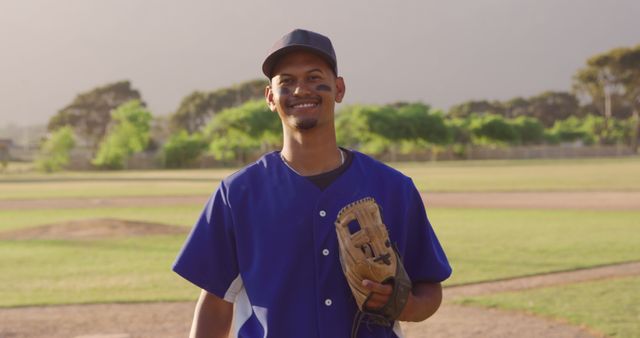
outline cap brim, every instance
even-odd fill
[[[271,80],[273,71],[279,59],[286,54],[296,51],[302,50],[311,52],[317,55],[325,60],[336,75],[337,75],[337,66],[331,57],[321,50],[307,45],[297,44],[299,45],[290,45],[282,48],[272,53],[267,57],[263,63],[262,68],[264,75]]]

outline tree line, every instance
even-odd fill
[[[576,142],[583,144],[625,144],[637,151],[640,128],[640,46],[618,48],[590,57],[574,76],[572,92],[545,92],[528,98],[518,97],[504,101],[472,100],[455,105],[445,112],[420,102],[400,102],[384,105],[347,105],[336,113],[336,130],[339,144],[375,155],[390,154],[403,154],[430,149],[434,151],[451,146],[462,158],[468,146],[499,146],[549,144]],[[80,94],[68,105],[56,113],[48,123],[49,137],[43,142],[39,165],[43,170],[56,171],[67,165],[71,151],[78,146],[90,149],[93,166],[108,169],[122,169],[132,154],[144,151],[157,153],[159,162],[166,167],[186,167],[194,165],[202,155],[208,154],[220,161],[243,163],[256,153],[279,148],[282,134],[279,118],[264,103],[263,94],[267,80],[253,80],[230,87],[208,92],[196,91],[186,96],[168,118],[152,116],[138,92],[127,80],[105,85]]]

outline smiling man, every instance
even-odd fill
[[[317,33],[298,29],[287,34],[277,41],[265,60],[262,69],[271,82],[265,91],[266,104],[282,119],[283,150],[270,153],[223,180],[207,204],[174,265],[174,271],[202,289],[195,311],[190,337],[228,337],[233,323],[232,337],[270,337],[284,338],[402,337],[398,321],[422,321],[436,312],[442,299],[441,282],[450,276],[451,268],[425,213],[423,202],[411,179],[397,171],[359,152],[337,147],[334,122],[335,106],[345,96],[345,80],[338,75],[336,56],[330,39]],[[409,280],[410,289],[392,319],[372,322],[366,315],[390,306],[397,294],[397,284],[362,279],[361,288],[368,293],[364,311],[360,311],[341,266],[340,249],[336,232],[336,220],[341,210],[355,201],[374,199],[382,211],[389,238],[396,248]],[[369,324],[357,329],[361,319]]]

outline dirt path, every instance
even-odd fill
[[[488,309],[455,305],[448,303],[443,305],[437,313],[427,321],[420,323],[403,325],[406,338],[468,338],[473,337],[486,338],[591,338],[600,336],[585,329],[559,322],[515,312],[508,312],[495,309]]]
[[[554,273],[494,282],[490,282],[445,288],[445,299],[449,301],[443,305],[438,313],[426,322],[414,324],[403,324],[406,337],[420,338],[507,337],[531,338],[536,337],[597,337],[598,335],[582,328],[534,316],[494,309],[486,309],[456,305],[449,302],[457,297],[526,289],[607,278],[615,278],[640,274],[640,261],[580,270]],[[175,302],[171,303],[107,304],[100,304],[0,309],[0,338],[68,338],[128,338],[145,337],[164,338],[185,337],[188,331],[195,302]]]
[[[558,272],[504,280],[491,282],[478,283],[445,288],[444,294],[446,299],[453,299],[461,297],[475,296],[508,291],[516,291],[535,288],[546,287],[603,279],[636,276],[640,275],[640,262],[630,262],[618,264],[608,265],[593,268],[562,272]]]
[[[491,208],[525,208],[558,209],[618,210],[640,210],[640,192],[617,192],[596,191],[592,192],[450,192],[424,193],[423,198],[426,202],[427,207],[464,207]],[[87,198],[33,199],[0,200],[0,210],[32,209],[65,208],[125,207],[134,206],[163,206],[186,205],[203,205],[209,196],[151,196],[129,197]]]
[[[554,209],[611,210],[640,210],[640,192],[617,192],[595,191],[593,192],[462,192],[430,193],[422,195],[427,207],[451,207],[500,208],[521,208]]]
[[[5,309],[0,310],[0,337],[5,338],[165,338],[187,337],[194,307],[194,302],[179,302],[175,303],[107,304]],[[585,330],[561,323],[527,315],[448,304],[444,304],[435,316],[423,323],[404,326],[405,337],[412,338],[426,337],[433,338],[458,338],[479,337],[506,338],[519,337],[523,338],[554,337],[596,337]]]

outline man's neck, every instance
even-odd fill
[[[281,154],[288,165],[295,171],[303,176],[308,176],[317,175],[338,168],[342,163],[343,155],[337,146],[336,140],[334,131],[329,137],[316,137],[319,135],[312,135],[313,131],[304,131],[306,132],[295,133],[289,136],[285,135],[283,148]]]

